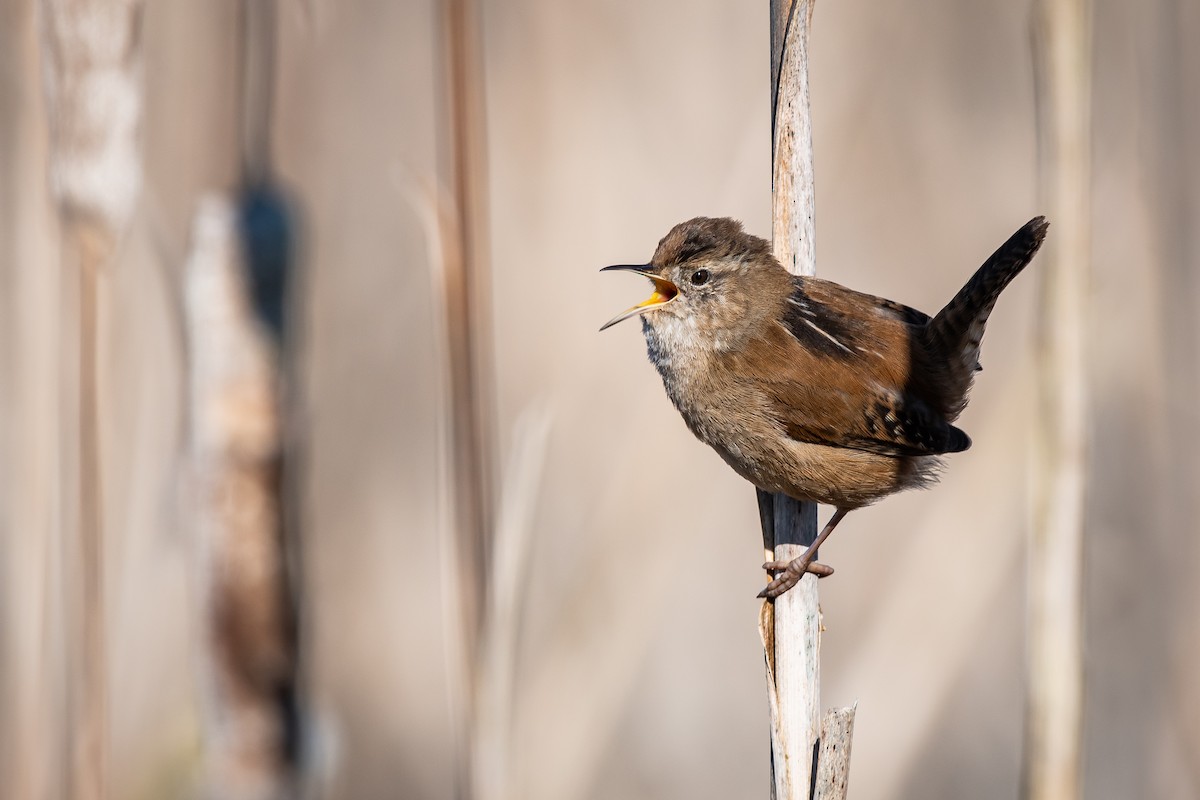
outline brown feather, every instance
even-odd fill
[[[738,473],[762,489],[849,509],[865,505],[896,491],[923,485],[936,478],[941,455],[970,447],[968,435],[951,424],[965,404],[986,319],[1000,292],[1032,257],[1044,237],[1047,224],[1040,218],[1034,219],[998,250],[934,319],[902,304],[854,291],[828,281],[789,275],[774,259],[765,240],[749,235],[734,220],[697,218],[676,226],[662,239],[650,264],[656,278],[678,286],[678,295],[641,315],[649,354],[673,403],[696,436],[714,448]]]

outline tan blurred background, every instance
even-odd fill
[[[597,335],[597,326],[644,293],[640,282],[596,274],[600,265],[644,260],[671,224],[695,215],[735,215],[761,235],[771,228],[768,3],[483,1],[495,425],[501,465],[531,424],[549,426],[532,516],[532,562],[521,612],[510,763],[520,798],[762,798],[768,790],[768,724],[757,623],[761,549],[753,491],[689,434],[664,396],[634,323]],[[418,187],[440,174],[438,4],[314,0],[280,4],[274,162],[305,220],[304,378],[309,428],[304,492],[306,652],[321,796],[441,798],[454,795],[450,613],[438,483],[439,356],[428,238]],[[1093,417],[1086,547],[1085,795],[1090,798],[1200,798],[1200,411],[1199,275],[1200,6],[1191,0],[1096,1],[1094,17],[1094,254],[1088,344]],[[1032,352],[1038,280],[1030,273],[1007,292],[991,322],[973,402],[960,423],[975,439],[932,491],[903,495],[851,516],[823,553],[838,575],[822,583],[824,705],[858,704],[851,782],[855,798],[1009,798],[1018,793],[1021,760],[1025,549],[1035,392]],[[144,10],[144,189],[119,261],[101,282],[101,356],[113,797],[189,797],[201,749],[193,548],[180,513],[183,365],[176,296],[198,196],[233,187],[237,174],[236,3],[160,0]],[[811,56],[820,275],[934,312],[1005,236],[1039,211],[1029,3],[819,1]],[[19,786],[55,788],[65,766],[63,530],[72,523],[60,486],[72,439],[59,414],[70,314],[46,180],[47,132],[35,3],[0,0],[0,770]]]

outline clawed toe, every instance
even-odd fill
[[[757,596],[764,599],[774,599],[786,592],[797,584],[802,574],[797,574],[785,569],[782,573],[767,585]]]
[[[805,573],[811,573],[821,577],[826,577],[834,572],[832,568],[814,561],[818,548],[825,541],[842,518],[848,513],[849,509],[839,507],[816,538],[802,554],[789,562],[779,561],[769,561],[763,564],[763,569],[773,573],[779,573],[758,596],[762,598],[773,598],[777,597],[796,585]]]
[[[777,576],[759,593],[758,598],[776,598],[797,584],[804,573],[811,573],[821,578],[834,574],[834,569],[827,565],[814,561],[805,563],[804,556],[790,561],[767,561],[762,566],[763,570],[773,573],[782,573]]]
[[[833,567],[819,562],[811,562],[805,571],[815,575],[819,578],[823,578],[834,574],[835,570]],[[776,573],[786,570],[791,562],[781,561],[770,561],[763,564],[762,569],[769,572]]]

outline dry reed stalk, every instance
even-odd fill
[[[1042,198],[1055,229],[1043,268],[1039,360],[1041,394],[1036,443],[1037,494],[1029,557],[1028,643],[1029,651],[1026,736],[1023,779],[1025,796],[1034,800],[1066,800],[1080,796],[1083,683],[1082,551],[1087,460],[1085,334],[1090,248],[1090,94],[1091,76],[1090,9],[1088,0],[1038,0],[1034,25]]]
[[[495,435],[491,429],[489,372],[490,362],[484,343],[489,341],[490,315],[486,301],[489,294],[487,279],[486,173],[483,86],[478,11],[474,0],[447,0],[443,3],[445,36],[446,108],[447,175],[454,223],[450,230],[458,257],[443,262],[444,308],[448,350],[449,401],[452,406],[451,465],[454,494],[455,529],[460,537],[459,568],[462,572],[461,589],[472,593],[465,606],[468,660],[474,660],[487,592],[486,578],[490,556],[490,517],[493,507],[492,479]]]
[[[766,655],[772,744],[772,797],[781,800],[845,797],[854,709],[832,712],[823,723],[820,715],[819,666],[821,621],[816,576],[807,573],[796,586],[773,602],[765,602],[759,623]],[[792,274],[815,275],[815,197],[808,75],[808,42],[815,0],[771,0],[771,17],[773,124],[773,247],[776,257]],[[816,504],[758,492],[767,559],[785,561],[798,557],[816,537]]]
[[[269,176],[275,78],[277,11],[275,0],[241,0],[239,26],[242,41],[239,88],[241,92],[239,138],[242,177],[250,184],[267,180]]]
[[[494,535],[488,599],[481,635],[472,744],[475,796],[481,800],[516,800],[523,796],[517,786],[513,768],[514,754],[511,745],[515,730],[516,682],[518,636],[528,580],[534,520],[550,427],[550,418],[545,410],[529,409],[518,418],[513,435],[513,447],[502,475],[500,499]]]
[[[1160,3],[1137,14],[1147,22],[1139,64],[1144,66],[1141,90],[1145,103],[1138,123],[1147,127],[1147,174],[1154,189],[1147,206],[1156,247],[1159,332],[1155,343],[1163,369],[1164,396],[1162,406],[1149,413],[1160,415],[1159,430],[1167,432],[1163,463],[1167,468],[1151,480],[1162,480],[1164,523],[1156,537],[1146,539],[1147,548],[1168,554],[1174,607],[1200,608],[1200,585],[1191,578],[1200,567],[1200,540],[1189,534],[1200,515],[1200,458],[1195,443],[1200,440],[1200,416],[1192,412],[1192,399],[1200,395],[1200,362],[1194,357],[1200,338],[1200,322],[1194,313],[1200,296],[1200,232],[1194,221],[1200,218],[1200,155],[1192,144],[1200,139],[1200,98],[1195,91],[1195,76],[1200,75],[1200,55],[1191,43],[1200,27],[1200,5],[1184,3]],[[1200,753],[1200,687],[1193,677],[1200,669],[1200,631],[1189,614],[1174,614],[1174,629],[1169,633],[1172,667],[1170,705],[1159,743],[1147,743],[1149,753],[1166,746],[1179,746],[1182,753]],[[1190,789],[1175,789],[1173,794],[1200,794],[1200,759],[1184,759],[1190,776]]]
[[[461,407],[450,402],[453,389],[451,359],[453,355],[449,295],[454,289],[449,275],[462,272],[461,266],[453,266],[461,257],[461,238],[458,233],[454,206],[447,191],[432,179],[422,180],[401,167],[398,171],[397,181],[405,199],[420,220],[424,229],[430,278],[435,351],[434,363],[439,366],[435,407],[440,410],[437,420],[436,502],[444,621],[447,633],[444,640],[448,690],[447,694],[455,763],[456,796],[467,797],[473,768],[468,748],[471,734],[474,670],[475,662],[468,656],[473,641],[469,635],[468,608],[472,605],[476,586],[459,584],[475,574],[463,566],[463,549],[467,543],[453,510],[457,487],[454,480],[454,412]]]
[[[35,188],[45,183],[38,77],[38,54],[34,3],[9,3],[0,12],[0,75],[15,76],[0,83],[0,283],[0,393],[3,397],[0,425],[5,430],[0,443],[0,529],[0,675],[4,679],[0,712],[0,769],[6,794],[16,798],[61,796],[65,792],[56,785],[62,755],[50,744],[62,727],[61,682],[56,670],[61,668],[61,622],[52,611],[61,592],[51,575],[58,575],[56,523],[60,472],[58,363],[60,359],[60,269],[48,260],[43,193]]]
[[[184,304],[189,345],[190,454],[197,539],[205,615],[203,639],[207,703],[206,790],[209,796],[239,800],[279,800],[297,795],[295,698],[297,659],[295,621],[283,543],[285,519],[281,488],[283,457],[283,384],[276,343],[254,312],[248,290],[235,209],[225,199],[203,198],[194,222],[192,250],[186,267]]]
[[[533,512],[548,430],[545,414],[519,422],[497,509],[493,478],[495,443],[491,406],[490,316],[487,247],[485,115],[478,8],[474,0],[447,0],[442,4],[444,43],[444,134],[448,193],[438,184],[426,188],[426,197],[410,198],[424,221],[428,239],[438,338],[438,361],[442,366],[441,406],[450,410],[441,417],[441,507],[447,523],[443,549],[447,607],[455,629],[448,640],[452,692],[463,705],[453,708],[456,724],[456,775],[458,796],[494,800],[516,797],[510,744],[513,732],[516,649],[529,558]]]
[[[462,357],[462,339],[472,331],[453,324],[462,288],[463,239],[451,194],[432,184],[417,192],[412,184],[405,186],[409,201],[422,220],[429,248],[438,363],[443,365],[438,407],[446,410],[439,417],[439,516],[443,519],[442,554],[447,619],[452,621],[447,643],[452,715],[455,721],[458,796],[496,800],[517,797],[510,744],[513,733],[516,652],[531,544],[532,521],[548,433],[548,415],[529,411],[518,420],[513,450],[502,476],[499,509],[480,505],[489,539],[489,557],[476,574],[472,564],[463,565],[473,541],[461,527],[465,518],[452,510],[466,487],[456,479],[457,458],[463,457],[455,448],[465,421],[461,417],[467,404],[454,401],[456,361]],[[470,610],[475,602],[480,617],[474,621]]]
[[[41,21],[50,137],[50,180],[58,209],[63,237],[63,252],[74,268],[78,306],[77,395],[64,404],[77,410],[78,474],[69,482],[75,485],[78,527],[76,540],[64,547],[74,564],[67,585],[75,590],[68,617],[72,620],[72,729],[71,794],[77,798],[104,798],[107,794],[107,655],[104,574],[103,495],[101,472],[98,355],[100,282],[105,270],[111,266],[134,208],[141,184],[139,132],[141,116],[140,71],[141,3],[137,0],[43,0]]]
[[[453,574],[447,585],[458,592],[447,604],[455,609],[458,631],[453,635],[459,679],[465,703],[459,714],[461,730],[456,777],[460,797],[475,797],[483,789],[475,784],[474,744],[478,722],[481,652],[489,598],[495,509],[493,485],[495,441],[491,405],[491,359],[486,344],[490,341],[491,317],[489,307],[485,113],[479,10],[475,0],[443,0],[441,30],[444,107],[441,115],[445,184],[452,188],[445,202],[437,201],[439,258],[432,259],[444,347],[442,360],[446,381],[444,398],[451,409],[443,428],[448,463],[447,508],[453,542],[445,551],[451,554]]]

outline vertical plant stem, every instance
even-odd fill
[[[460,726],[456,770],[459,797],[478,797],[479,789],[473,781],[476,737],[481,650],[492,559],[494,443],[491,406],[490,359],[486,344],[491,341],[489,306],[486,136],[481,33],[477,0],[441,0],[441,27],[443,83],[442,139],[444,184],[452,188],[446,213],[439,212],[443,240],[437,278],[445,342],[444,356],[449,412],[446,428],[448,477],[453,569],[447,604],[457,611],[458,630],[451,634],[457,652],[458,695],[466,701],[456,712]]]
[[[483,612],[489,556],[489,518],[492,506],[491,474],[492,446],[487,421],[486,357],[481,344],[487,340],[480,333],[491,325],[487,311],[486,217],[484,207],[486,167],[484,161],[483,102],[477,9],[473,0],[444,0],[449,84],[447,97],[450,171],[459,258],[445,261],[446,299],[452,415],[452,476],[455,486],[453,503],[462,546],[459,555],[463,579],[460,590],[471,594],[465,609],[469,659],[473,659]]]
[[[1034,800],[1067,800],[1081,796],[1081,751],[1083,676],[1082,550],[1087,448],[1086,435],[1085,308],[1090,240],[1090,12],[1088,0],[1038,0],[1035,19],[1036,71],[1041,169],[1041,193],[1056,232],[1050,239],[1043,276],[1039,352],[1041,397],[1036,446],[1037,494],[1029,559],[1027,723],[1023,782],[1025,796]]]
[[[781,264],[793,274],[815,275],[815,228],[812,139],[807,69],[809,26],[814,0],[771,0],[772,81],[774,105],[772,114],[773,150],[772,195],[773,249]],[[819,729],[819,653],[820,615],[816,576],[807,573],[795,587],[772,603],[771,614],[770,690],[775,698],[772,737],[772,796],[778,800],[807,800],[810,796]],[[817,506],[777,494],[772,499],[769,549],[773,560],[788,561],[799,556],[817,535]]]
[[[241,0],[239,25],[242,44],[241,50],[240,105],[241,124],[239,129],[241,169],[244,182],[253,186],[269,179],[275,75],[277,12],[275,0]]]
[[[0,322],[3,338],[0,393],[6,398],[0,425],[5,429],[0,448],[5,463],[0,476],[0,524],[4,529],[0,583],[0,659],[5,680],[0,721],[0,775],[4,775],[4,795],[18,798],[63,796],[61,754],[51,744],[63,729],[61,581],[59,522],[62,461],[59,405],[62,320],[59,303],[62,266],[49,260],[43,192],[34,188],[44,181],[43,132],[39,102],[40,78],[35,3],[7,3],[0,12],[0,74],[18,76],[0,83],[0,296]]]
[[[74,759],[74,789],[77,797],[102,798],[107,796],[107,693],[108,675],[104,578],[104,549],[101,463],[100,458],[97,357],[98,345],[98,283],[104,255],[86,237],[75,233],[69,237],[78,248],[79,302],[78,400],[79,468],[79,529],[78,567],[80,608],[78,620],[82,673],[76,691],[79,702]]]
[[[772,0],[772,42],[783,49],[772,58],[775,105],[772,118],[773,142],[773,251],[788,272],[799,275],[815,275],[815,190],[808,71],[808,41],[815,0]],[[817,536],[814,526],[811,537]]]
[[[794,588],[765,606],[760,621],[766,652],[772,727],[772,797],[783,800],[844,797],[848,773],[850,739],[854,713],[851,708],[831,713],[824,723],[831,735],[823,740],[820,710],[820,611],[816,576],[807,573]],[[776,257],[792,274],[815,275],[815,196],[808,74],[808,44],[814,0],[771,0],[771,15],[773,126],[773,247]],[[758,491],[767,558],[786,562],[801,555],[817,536],[817,505],[781,495],[770,495]]]
[[[77,409],[78,460],[75,482],[77,537],[66,547],[75,566],[74,598],[67,616],[72,619],[72,746],[71,791],[74,798],[104,798],[107,794],[107,661],[102,500],[99,378],[97,366],[99,339],[99,291],[104,272],[112,264],[140,190],[141,176],[138,132],[141,116],[140,67],[140,0],[43,0],[41,23],[50,136],[50,180],[59,213],[64,252],[78,276],[78,384],[76,397],[65,398],[64,407]]]
[[[529,409],[519,417],[514,432],[511,453],[506,461],[497,509],[489,596],[481,635],[476,697],[475,725],[471,733],[473,780],[476,800],[515,800],[523,795],[516,784],[513,767],[515,749],[512,745],[516,702],[519,631],[531,557],[534,520],[550,425],[549,415],[543,410]]]

